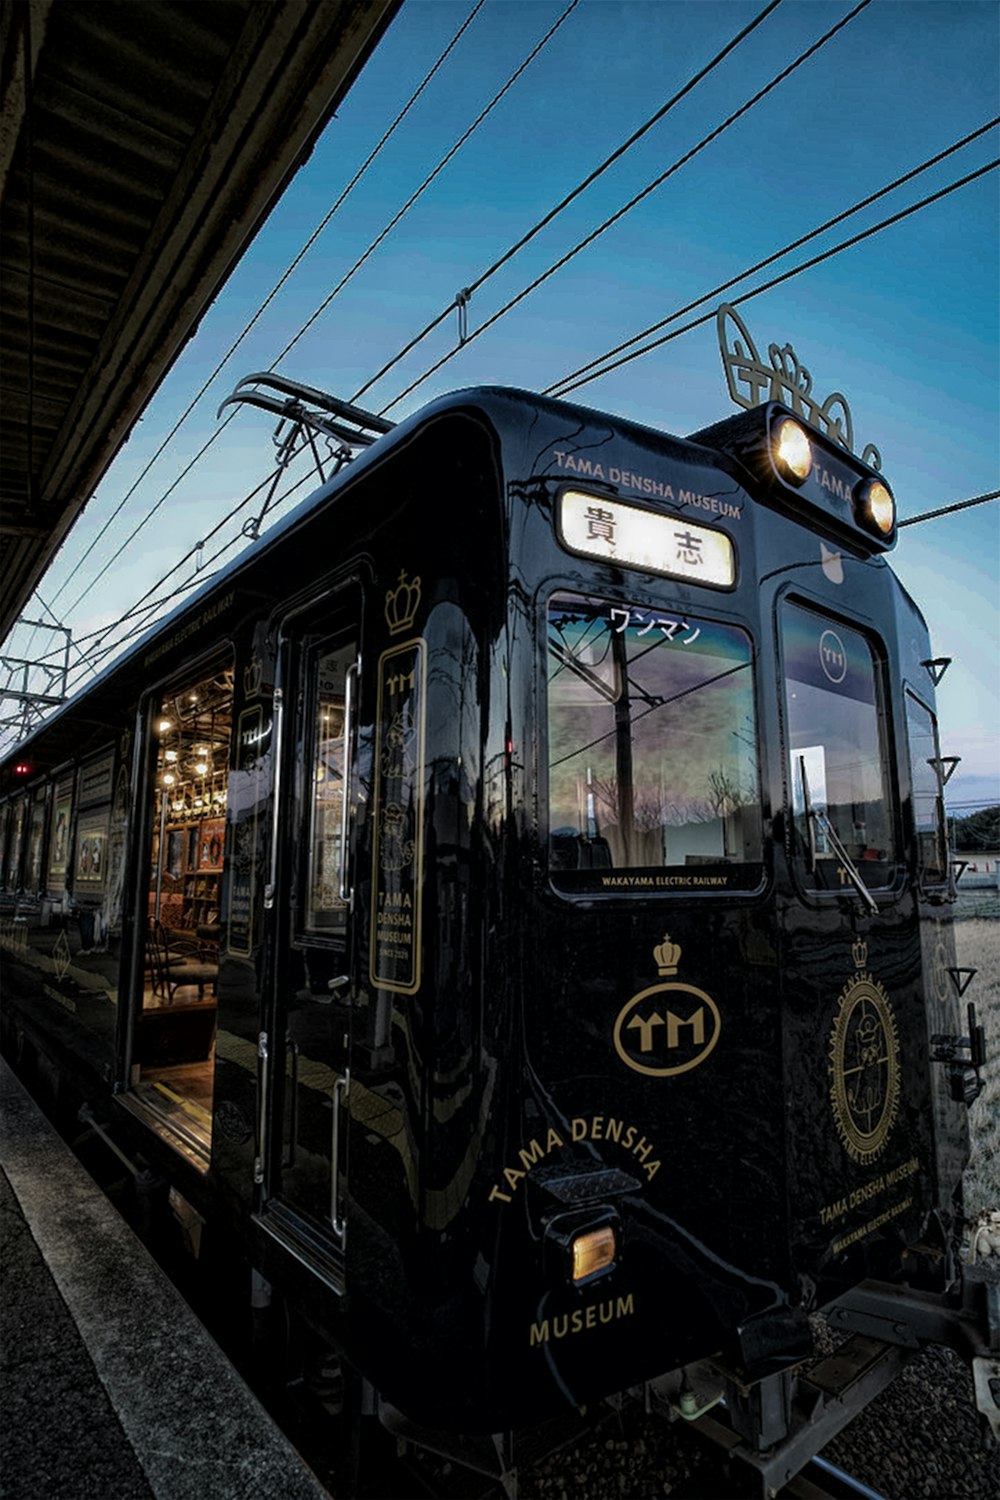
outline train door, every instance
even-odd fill
[[[915,1179],[926,1167],[930,1143],[920,1122],[928,1079],[922,1008],[920,943],[912,902],[904,897],[905,868],[902,859],[884,647],[872,633],[787,598],[779,611],[784,663],[784,713],[793,877],[798,895],[785,921],[785,1063],[789,1079],[787,1113],[793,1180],[801,1185],[799,1212],[821,1226],[834,1257],[885,1227],[883,1250],[888,1254],[897,1230],[910,1233],[918,1191]]]
[[[147,827],[141,985],[134,1008],[130,1060],[130,1090],[124,1100],[176,1149],[205,1171],[210,1160],[225,839],[234,673],[230,655],[170,683],[147,707],[154,750]]]
[[[343,1193],[347,1166],[347,1133],[354,936],[352,917],[352,837],[358,785],[356,745],[358,716],[360,593],[350,588],[316,613],[298,617],[285,637],[283,663],[285,687],[283,766],[277,816],[280,850],[277,890],[277,960],[263,1046],[262,1115],[265,1126],[260,1162],[264,1224],[336,1284],[342,1270],[345,1234]]]

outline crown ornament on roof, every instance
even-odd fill
[[[390,635],[395,635],[407,630],[412,626],[420,603],[421,593],[421,580],[419,576],[407,583],[405,570],[400,573],[399,583],[396,589],[387,591],[385,597],[385,613]]]
[[[833,392],[822,403],[812,394],[812,374],[799,360],[791,344],[768,346],[768,364],[763,361],[745,324],[733,305],[721,304],[717,316],[718,340],[731,399],[740,407],[750,410],[766,401],[778,401],[848,452],[854,452],[853,420],[846,398],[839,392]],[[877,470],[881,470],[881,457],[877,448],[869,443],[862,452],[862,461]]]

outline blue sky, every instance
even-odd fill
[[[485,381],[541,389],[859,201],[1000,114],[1000,10],[993,0],[873,0],[829,43],[571,263],[387,413],[399,418],[439,392]],[[272,423],[263,414],[241,413],[118,559],[112,555],[215,429],[217,406],[242,374],[268,366],[564,11],[569,0],[486,0],[447,61],[104,536],[99,532],[173,424],[470,13],[473,0],[407,0],[365,71],[156,396],[43,582],[39,596],[81,638],[127,608],[269,471]],[[539,55],[368,261],[277,367],[285,374],[347,398],[759,14],[765,0],[580,0]],[[895,226],[747,302],[741,312],[759,347],[791,341],[821,397],[838,388],[849,397],[858,447],[875,441],[904,518],[997,488],[1000,459],[998,408],[998,174],[993,171]],[[948,791],[952,805],[1000,801],[1000,505],[996,502],[902,531],[892,563],[928,618],[936,653],[955,659],[938,694],[945,753],[964,757]],[[630,151],[473,296],[470,331],[698,142],[852,9],[852,0],[786,0]],[[711,321],[574,393],[574,398],[683,435],[731,412]],[[952,182],[998,156],[996,130],[728,294],[731,298]],[[456,343],[455,312],[362,400],[380,409]],[[28,635],[17,631],[5,649],[24,655]]]

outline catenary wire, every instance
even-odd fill
[[[380,410],[381,416],[397,405],[453,358],[456,354],[498,321],[583,250],[595,241],[646,197],[751,109],[844,28],[872,1],[860,0],[858,4],[814,43],[724,121],[592,232],[556,261],[474,330],[458,345],[448,351]]]
[[[236,534],[218,548],[195,574],[184,580],[168,593],[142,607],[137,604],[101,633],[97,631],[98,647],[89,654],[85,669],[76,668],[72,686],[74,690],[85,681],[83,670],[90,676],[94,675],[111,655],[119,651],[131,640],[145,633],[155,622],[159,611],[194,588],[203,586],[217,577],[221,569],[211,570],[240,540],[240,535]],[[144,616],[130,630],[113,641],[103,642],[103,636],[118,629],[135,614]],[[311,478],[308,474],[303,476],[277,499],[275,507],[288,499]],[[159,587],[166,579],[162,579],[155,587]]]
[[[739,304],[823,261],[891,226],[993,170],[1000,164],[1000,160],[995,160],[851,238],[734,299],[734,304]],[[632,360],[710,320],[715,314],[714,309],[643,347],[632,351],[611,364],[584,376],[566,389],[574,389]],[[971,502],[962,502],[955,508],[963,508]]]
[[[975,138],[975,136],[982,132],[982,130],[988,129],[988,126],[983,126],[982,129],[977,132],[973,132],[973,136],[967,136],[966,141],[960,142],[954,147],[949,148],[949,150],[939,154],[939,157],[934,157],[933,161],[934,160],[940,160],[944,156],[953,150],[957,150],[958,145],[964,144],[971,139]],[[916,168],[912,174],[907,174],[905,178],[900,178],[897,183],[891,185],[894,186],[899,186],[897,185],[911,176],[909,175],[914,175],[918,172],[925,168]],[[953,508],[962,508],[968,504],[973,504],[980,501],[967,501],[962,503]],[[201,580],[204,580],[204,574],[199,574],[199,576],[191,582],[201,582]],[[916,211],[916,208],[921,207],[925,204],[919,204],[914,206],[911,210],[907,210],[907,214],[910,211]],[[181,563],[174,566],[171,571],[175,571],[175,568],[180,567],[183,563],[184,559],[181,559]],[[838,216],[838,219],[832,220],[831,219],[831,223],[837,222],[842,217],[846,216],[846,214],[843,216]],[[852,242],[846,242],[846,245],[852,245],[852,243],[856,243],[856,240],[852,240]],[[874,201],[874,197],[870,199],[865,199],[865,203],[866,202]],[[925,199],[925,202],[930,202],[935,200],[931,198],[929,199]],[[928,517],[915,517],[915,519],[928,519]],[[903,522],[903,525],[909,525],[914,522]],[[885,223],[895,222],[895,220],[885,220]],[[883,192],[887,192],[892,189],[883,189]],[[856,210],[847,210],[847,213],[851,213]],[[813,235],[821,232],[819,231],[813,231]],[[807,264],[816,264],[816,261],[810,261],[812,262]],[[795,246],[789,246],[786,250],[791,248],[795,248]],[[798,245],[805,242],[794,242]],[[821,257],[816,260],[821,260],[826,257]],[[806,239],[810,239],[811,235],[804,238]],[[663,326],[664,325],[659,323],[657,327]],[[643,334],[636,337],[638,338],[642,338]],[[874,231],[867,231],[867,233],[874,233]],[[864,235],[858,238],[860,239],[864,239]],[[750,295],[752,296],[756,296],[756,292]],[[646,353],[646,351],[639,351],[639,353]],[[743,275],[750,275],[750,272],[748,272]],[[925,163],[925,166],[932,164],[930,163]],[[829,254],[835,254],[835,250],[834,252],[829,252]],[[960,186],[960,184],[954,184],[954,186]],[[778,254],[784,254],[784,252],[778,252]],[[778,257],[772,257],[771,260],[773,260]],[[805,269],[805,267],[799,267],[799,269]],[[991,498],[991,496],[985,496],[985,498]],[[599,374],[603,374],[603,371],[597,373]],[[595,376],[591,378],[597,378],[597,375],[593,375]],[[130,618],[127,615],[123,618]],[[846,246],[841,246],[841,248],[846,248]],[[764,289],[763,288],[759,288],[759,291]],[[828,228],[829,224],[824,227]],[[970,178],[966,178],[966,180],[970,180]],[[880,226],[876,226],[876,228],[880,228]],[[45,606],[47,610],[49,606]],[[759,263],[762,264],[769,264],[767,263]],[[993,123],[997,123],[994,120]],[[873,196],[879,196],[878,194]],[[933,196],[939,196],[938,194]],[[858,207],[862,207],[859,204]],[[755,266],[754,269],[758,269]],[[773,283],[768,285],[774,285]],[[681,332],[685,332],[682,329]],[[166,576],[170,576],[167,573]],[[158,584],[153,586],[159,586]],[[106,626],[105,628],[105,634],[106,632]],[[951,189],[945,189],[948,190],[953,190]],[[48,611],[51,613],[51,610]],[[996,163],[993,164],[996,165]],[[183,475],[180,476],[183,477]],[[159,581],[162,582],[162,580]]]
[[[514,84],[518,78],[575,9],[581,0],[570,0],[570,3],[553,25],[474,121],[362,256],[273,362],[274,367],[286,355],[349,279],[410,208]],[[104,571],[115,562],[159,510],[169,496],[219,437],[239,411],[238,406],[223,420],[160,498],[144,515],[102,570],[69,607],[69,611],[75,610],[86,596],[96,587]],[[143,475],[129,491],[130,496]],[[123,501],[113,515],[119,514]]]
[[[897,530],[926,521],[941,517],[995,500],[1000,498],[1000,490],[996,490],[942,507],[899,522],[897,526]]]
[[[285,357],[409,210],[505,95],[569,17],[580,1],[570,0],[570,4],[487,105],[379,234],[370,244],[366,250],[280,352],[274,362],[275,366]]]
[[[240,346],[322,233],[433,79],[487,0],[478,0],[418,86],[321,221],[197,392],[136,479],[52,598],[57,599],[106,533],[120,512],[234,353]],[[236,415],[238,407],[220,425],[213,434],[213,442]]]
[[[102,626],[80,639],[97,643],[89,653],[86,661],[79,664],[77,670],[86,670],[92,675],[108,655],[151,624],[156,612],[173,599],[195,587],[199,587],[215,575],[207,569],[240,542],[244,533],[237,532],[203,563],[196,572],[165,596],[151,598],[173,575],[247,506],[276,477],[273,470],[207,533],[199,545],[191,549],[160,578],[114,622]],[[311,468],[272,502],[271,511],[275,511],[313,476]],[[122,638],[109,642],[106,638],[130,620],[139,616],[144,616],[136,627]]]
[[[994,161],[985,166],[916,203],[874,226],[847,240],[799,266],[795,267],[755,289],[754,289],[733,300],[738,303],[747,300],[783,281],[799,274],[804,270],[829,258],[894,224],[981,176],[986,172],[996,168],[1000,161]],[[640,349],[634,350],[613,363],[585,376],[572,385],[566,385],[565,389],[574,389],[631,360],[639,357],[666,342],[709,320],[716,313],[712,312],[706,314],[663,337]],[[980,503],[985,499],[993,498],[993,493],[987,496],[977,497],[973,500],[956,504],[955,509],[964,508],[973,503]],[[245,501],[237,509],[241,508]]]
[[[577,368],[546,388],[545,394],[559,394],[562,388],[582,374],[604,364],[609,359],[706,302],[714,299],[741,281],[779,260],[865,208],[870,206],[903,185],[960,150],[1000,123],[998,116],[888,184],[761,260],[718,285],[709,292],[627,339],[602,355]]]
[[[287,355],[311,325],[414,203],[513,85],[515,81],[556,32],[579,2],[579,0],[571,0],[571,3],[515,72],[414,193],[336,287],[284,348],[274,361],[275,366]],[[663,106],[611,156],[527,234],[474,283],[474,288],[479,286],[560,212],[570,202],[628,149],[660,119],[713,68],[726,56],[780,4],[782,0],[771,0],[758,16],[738,33],[716,57]],[[53,598],[54,603],[108,529],[150,469],[216,376],[249,331],[266,306],[266,301],[224,356],[152,457],[102,529],[76,564]],[[67,611],[72,613],[97,585],[106,570],[116,562],[191,470],[200,460],[238,413],[236,408],[219,425],[155,504],[151,507],[109,560],[102,572],[78,596]],[[395,128],[443,61],[479,8],[477,5],[453,39],[450,45],[418,89],[365,164],[367,166]],[[269,296],[268,303],[305,253],[361,174],[360,171],[326,218]],[[863,4],[868,4],[871,0],[863,0]],[[446,316],[450,306],[441,316]]]
[[[494,107],[509,90],[520,75],[568,17],[580,0],[571,0],[571,3],[498,93],[486,107],[337,286],[285,347],[274,362],[276,366],[294,346],[344,285],[440,172]],[[615,160],[616,160],[681,98],[725,57],[781,3],[781,0],[773,0],[727,44],[725,48],[674,96],[600,167],[517,244],[504,254],[493,269],[497,269]],[[97,576],[78,596],[69,609],[72,613],[97,585],[104,572],[115,563],[232,421],[237,411],[231,413],[218,426],[165,492],[136,525],[102,569],[102,575]],[[156,459],[203,394],[207,387],[245,335],[240,336],[208,379],[170,433],[160,446],[102,530],[92,542],[85,553],[53,598],[53,604],[121,510]],[[487,272],[474,285],[479,286],[493,270]],[[863,9],[871,0],[862,0],[856,9]],[[467,26],[475,14],[474,10],[465,23]],[[458,40],[461,30],[452,41],[451,46]],[[430,73],[421,86],[421,90],[429,80]],[[416,93],[411,100],[411,103],[417,98]],[[402,113],[397,119],[396,124],[402,118]],[[435,67],[440,66],[443,56]],[[253,324],[248,325],[245,334]]]
[[[732,52],[782,1],[770,0],[769,4],[722,49],[599,165],[462,291],[461,296],[466,301],[485,283],[629,150]],[[457,304],[453,300],[385,365],[362,386],[352,399],[356,401],[417,346],[453,311]]]
[[[908,207],[752,289],[732,299],[733,305],[738,305],[755,297],[858,244],[967,185],[1000,166],[999,157]],[[657,339],[626,354],[560,389],[560,397],[590,382],[711,320],[716,316],[716,310],[712,309]]]

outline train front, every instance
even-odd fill
[[[964,1109],[929,1053],[928,1030],[956,1029],[946,994],[928,1023],[912,835],[914,790],[901,751],[903,682],[912,679],[926,701],[926,636],[907,642],[915,661],[900,660],[898,588],[880,556],[893,525],[880,510],[889,491],[863,464],[817,441],[808,483],[840,487],[843,513],[864,493],[866,536],[784,511],[742,457],[645,433],[547,406],[505,441],[511,555],[506,636],[493,644],[484,798],[481,1086],[458,1116],[473,1133],[478,1160],[444,1261],[470,1359],[462,1361],[461,1425],[495,1430],[526,1424],[718,1354],[749,1384],[796,1365],[810,1352],[808,1313],[834,1290],[870,1274],[901,1277],[907,1252],[957,1187],[965,1148]],[[946,870],[936,877],[939,942],[947,942]],[[755,419],[766,440],[782,411],[765,408]]]

